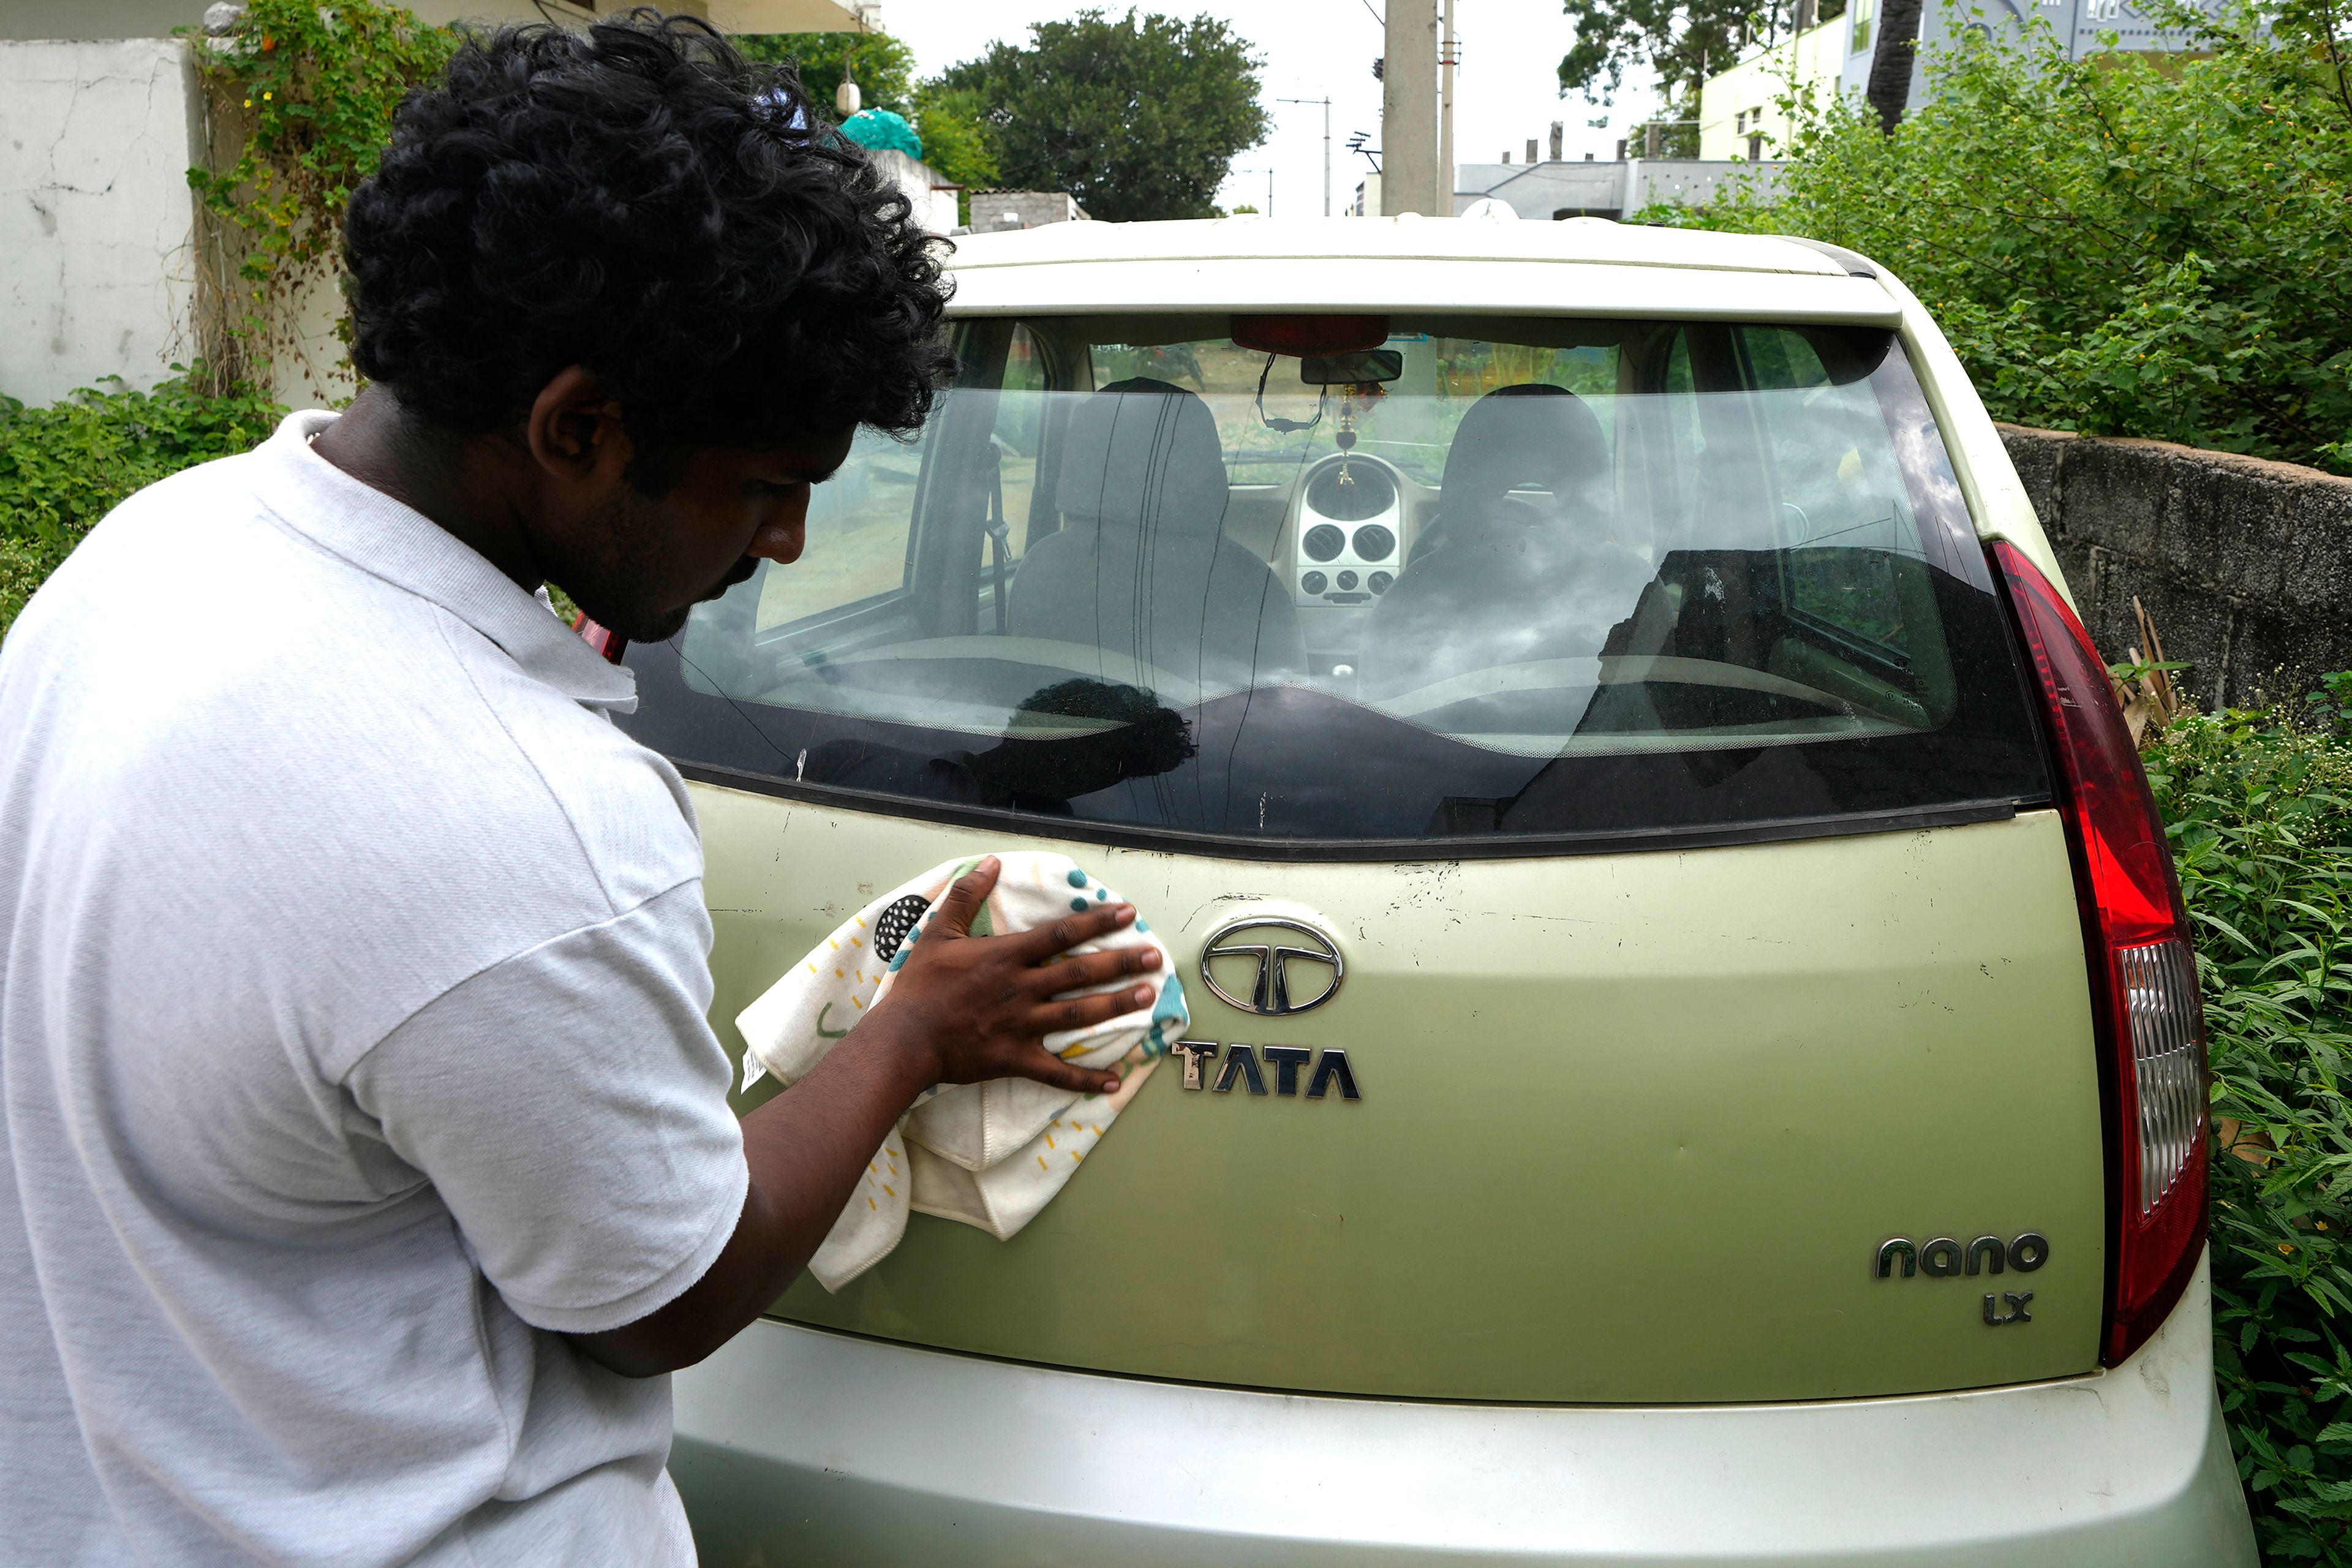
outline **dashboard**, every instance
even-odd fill
[[[1389,591],[1401,573],[1409,524],[1405,481],[1388,463],[1359,453],[1328,457],[1312,466],[1300,490],[1297,515],[1289,534],[1288,581],[1297,605],[1337,608],[1367,605]]]

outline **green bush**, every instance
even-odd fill
[[[129,390],[115,377],[111,387],[88,388],[51,406],[36,409],[0,395],[0,637],[37,586],[105,513],[129,494],[192,464],[247,450],[268,436],[285,411],[258,393],[242,389],[222,396],[204,394],[184,377],[163,383],[149,394]]]
[[[2147,753],[2151,782],[2171,828],[2187,905],[2197,928],[2213,1070],[2212,1279],[2219,1391],[2267,1560],[2352,1563],[2352,1256],[2345,1243],[2352,1220],[2352,1108],[2346,1079],[2352,1071],[2352,726],[2322,707],[2319,729],[2297,714],[2232,711],[2177,721]],[[2330,679],[2339,697],[2352,697],[2352,675]]]
[[[2091,433],[2149,437],[2352,472],[2352,79],[2332,14],[2290,5],[2256,25],[2249,13],[2206,23],[2205,58],[2117,54],[2071,61],[2044,26],[2025,48],[1972,43],[1930,53],[1930,95],[1890,136],[1857,102],[1790,94],[1793,132],[1776,203],[1743,192],[1705,212],[1653,208],[1655,221],[1814,237],[1872,255],[1895,269],[1937,316],[1997,417]]]

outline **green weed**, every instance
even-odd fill
[[[2213,1167],[2211,1242],[2217,1373],[2221,1398],[2267,1561],[2352,1563],[2352,1255],[2345,1242],[2352,1225],[2352,1105],[2345,1083],[2352,1066],[2352,731],[2283,710],[2187,716],[2168,728],[2146,753],[2151,783],[2169,825],[2187,904],[2197,930],[2213,1072],[2213,1114],[2220,1143]],[[2352,694],[2352,676],[2336,676],[2330,689]]]
[[[268,436],[285,411],[257,392],[238,389],[226,395],[209,395],[183,375],[145,393],[128,390],[117,377],[110,387],[86,389],[49,407],[32,408],[0,395],[0,637],[32,594],[98,521],[129,494],[190,465],[246,451]]]

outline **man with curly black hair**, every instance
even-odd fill
[[[177,475],[123,503],[32,600],[0,655],[0,1505],[14,1560],[48,1563],[690,1563],[694,1551],[668,1479],[669,1371],[706,1355],[774,1299],[814,1252],[888,1127],[928,1086],[1020,1074],[1087,1093],[1118,1081],[1055,1059],[1039,1041],[1150,1003],[1155,951],[1063,955],[1134,919],[1119,905],[1018,937],[966,935],[994,864],[956,885],[891,991],[814,1072],[738,1123],[710,1005],[699,840],[678,774],[606,720],[635,700],[632,680],[555,618],[541,584],[560,584],[601,624],[635,639],[675,634],[692,605],[801,551],[810,489],[842,462],[856,426],[916,427],[943,372],[941,271],[902,197],[813,113],[789,73],[748,65],[704,24],[640,11],[577,33],[530,26],[475,39],[400,110],[380,172],[352,196],[346,236],[363,391],[344,414],[297,413],[257,451]]]

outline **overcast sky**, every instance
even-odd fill
[[[1319,215],[1323,198],[1323,111],[1319,104],[1278,103],[1279,98],[1331,99],[1333,210],[1346,205],[1368,164],[1344,149],[1350,133],[1362,130],[1379,145],[1380,85],[1370,75],[1371,61],[1384,50],[1378,0],[1260,0],[1245,5],[1217,0],[1151,0],[1139,7],[1187,17],[1205,12],[1222,18],[1261,54],[1263,91],[1276,127],[1267,143],[1243,153],[1218,201],[1227,208],[1244,201],[1265,208],[1271,169],[1275,216]],[[1611,112],[1558,95],[1556,68],[1571,39],[1559,0],[1456,0],[1456,29],[1462,44],[1455,100],[1456,155],[1459,162],[1496,162],[1507,148],[1517,163],[1531,136],[1547,144],[1551,121],[1565,122],[1567,156],[1610,158],[1624,126],[1651,113],[1653,94],[1630,85]],[[1081,0],[883,0],[883,26],[911,47],[924,76],[980,53],[997,38],[1025,41],[1031,23],[1066,18],[1089,6]],[[1604,112],[1612,113],[1613,128],[1596,131],[1586,123]],[[1127,5],[1098,0],[1093,7],[1123,16]]]

